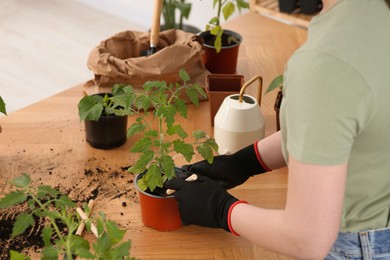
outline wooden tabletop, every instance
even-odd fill
[[[122,147],[111,150],[100,150],[91,148],[85,141],[84,125],[79,121],[77,105],[83,94],[82,87],[78,85],[66,91],[4,117],[0,121],[3,131],[0,135],[0,194],[4,194],[9,188],[7,180],[28,172],[36,185],[44,184],[56,187],[76,201],[85,201],[92,197],[98,197],[93,212],[103,211],[111,219],[127,230],[126,239],[132,239],[132,256],[143,259],[288,259],[288,258],[263,249],[240,237],[236,237],[223,230],[191,226],[186,226],[174,231],[160,232],[144,226],[141,221],[138,199],[133,186],[133,176],[126,172],[126,168],[133,163],[136,155],[129,152],[129,148],[135,140],[129,139]],[[256,75],[263,75],[265,86],[277,75],[282,73],[287,60],[291,55],[306,39],[306,31],[271,20],[252,12],[241,16],[225,24],[224,28],[234,30],[240,33],[244,39],[240,49],[238,65],[238,74],[244,75],[246,80]],[[285,204],[287,173],[285,169],[254,177],[241,186],[231,190],[231,194],[254,205],[269,208],[283,208]],[[189,106],[189,120],[182,123],[186,130],[202,129],[212,135],[213,131],[210,121],[208,102],[202,102],[199,107]],[[275,132],[275,113],[273,108],[276,92],[265,95],[261,107],[266,120],[266,135]],[[175,158],[176,163],[180,165],[186,162],[181,158]],[[249,89],[247,93],[255,95],[256,89]],[[195,157],[192,161],[198,161],[200,157]],[[133,120],[129,116],[129,124]]]

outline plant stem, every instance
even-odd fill
[[[50,222],[59,238],[62,242],[63,243],[67,245],[67,243],[69,241],[65,241],[59,229],[59,228],[55,222],[52,218],[48,217]],[[29,192],[27,191],[30,196],[34,199],[39,206],[41,210],[46,211],[48,211],[45,206],[41,202],[32,192]],[[69,247],[68,249],[68,246],[66,246],[66,250],[68,255],[71,256],[71,252]]]

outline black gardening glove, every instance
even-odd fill
[[[210,164],[205,160],[189,165],[182,166],[183,170],[184,170],[214,179],[216,181],[225,189],[229,189],[237,186],[245,182],[250,177],[254,175],[270,171],[266,166],[262,164],[257,148],[257,142],[244,148],[231,155],[223,155],[215,156],[212,164]]]
[[[229,210],[231,206],[241,202],[230,194],[216,182],[208,177],[198,176],[197,181],[186,181],[180,177],[172,179],[165,184],[165,188],[177,190],[174,194],[175,199],[178,200],[181,219],[184,225],[188,225],[192,224],[202,226],[216,228],[222,228],[230,232],[229,223]]]

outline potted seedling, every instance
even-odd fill
[[[6,115],[7,114],[6,110],[5,103],[0,95],[0,113],[2,113]],[[2,130],[2,129],[0,125],[0,134]]]
[[[184,0],[164,0],[162,8],[162,15],[164,20],[164,24],[161,27],[162,30],[175,29],[179,29],[188,32],[197,33],[201,30],[193,26],[183,23],[184,19],[188,19],[191,11],[192,4],[187,2]],[[177,22],[176,10],[178,10],[179,15],[179,19]]]
[[[143,223],[147,226],[163,231],[178,229],[182,225],[176,200],[171,196],[167,196],[164,187],[164,182],[176,177],[180,173],[180,169],[175,167],[174,155],[182,155],[189,163],[196,151],[211,164],[213,160],[213,155],[218,149],[216,141],[201,130],[194,131],[191,138],[180,124],[174,120],[179,116],[187,119],[187,107],[183,97],[187,96],[193,104],[198,105],[199,95],[205,97],[205,93],[199,85],[189,83],[190,78],[187,72],[180,70],[179,77],[181,82],[170,84],[163,81],[148,81],[144,85],[145,94],[139,95],[135,101],[135,106],[139,108],[139,112],[135,121],[128,130],[128,137],[142,134],[142,138],[135,142],[130,151],[134,153],[140,153],[138,160],[127,171],[137,175],[135,183],[139,193]]]
[[[16,212],[16,219],[13,225],[12,234],[8,234],[10,239],[14,239],[18,236],[31,232],[33,226],[39,225],[39,228],[44,245],[41,251],[42,259],[73,259],[77,258],[88,259],[135,259],[129,257],[129,251],[131,247],[131,241],[122,242],[124,235],[126,231],[119,229],[115,223],[106,219],[102,212],[99,217],[93,220],[89,218],[82,219],[81,215],[89,214],[91,209],[88,205],[84,205],[84,210],[80,207],[68,197],[50,186],[43,185],[36,187],[32,185],[31,178],[27,174],[14,178],[10,183],[13,189],[0,199],[0,209],[9,210],[14,209],[13,214]],[[80,229],[80,225],[86,225],[88,233],[92,233],[97,237],[90,249],[90,243],[82,237],[82,232],[78,232]],[[9,259],[31,259],[17,251],[10,250]]]
[[[112,89],[112,93],[102,93],[83,97],[79,102],[78,107],[80,120],[85,122],[86,140],[93,147],[103,149],[108,149],[120,146],[126,142],[127,124],[128,119],[127,116],[131,115],[135,112],[132,106],[135,96],[135,95],[131,86],[120,84],[115,84]]]
[[[277,95],[274,105],[274,109],[276,113],[276,119],[277,131],[281,130],[280,129],[280,115],[279,117],[280,112],[280,108],[283,96],[282,87],[283,89],[283,75],[277,75],[272,81],[267,89],[266,88],[265,94],[272,91],[276,89],[279,89]]]
[[[225,21],[230,18],[237,8],[240,12],[243,9],[249,8],[249,4],[244,0],[213,0],[213,8],[217,10],[217,13],[215,17],[211,18],[206,26],[206,30],[200,34],[204,42],[204,46],[205,52],[203,56],[203,61],[207,69],[212,73],[227,74],[234,74],[236,70],[239,46],[242,41],[242,37],[238,33],[228,30],[223,30],[221,26],[221,17],[222,13]]]

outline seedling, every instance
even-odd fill
[[[42,221],[45,225],[42,230],[42,237],[44,244],[41,254],[43,259],[57,259],[61,256],[67,259],[73,259],[77,257],[89,259],[135,259],[129,257],[129,251],[131,247],[131,241],[121,242],[126,231],[118,228],[115,223],[106,219],[103,213],[100,213],[100,217],[96,219],[98,239],[92,244],[93,250],[91,250],[89,242],[80,236],[74,234],[82,221],[76,213],[77,204],[54,188],[42,185],[36,188],[31,185],[31,180],[29,175],[23,175],[12,180],[11,185],[16,189],[8,193],[0,200],[0,208],[4,209],[23,204],[28,205],[26,210],[17,215],[12,231],[12,238],[20,235],[34,225],[34,218],[42,218],[48,221]],[[15,251],[10,251],[11,259],[31,259]],[[91,232],[91,222],[87,220],[86,224],[88,232]],[[88,212],[89,208],[86,204],[83,211]],[[65,226],[62,230],[59,226]]]
[[[208,136],[204,131],[199,130],[192,132],[192,142],[187,140],[188,134],[179,123],[174,120],[177,115],[187,119],[187,109],[185,100],[180,97],[184,95],[188,97],[194,105],[198,105],[200,96],[207,98],[204,91],[197,83],[189,84],[190,78],[186,71],[180,69],[179,76],[181,82],[174,84],[169,84],[163,81],[152,81],[146,82],[143,87],[146,93],[138,96],[134,105],[140,109],[135,123],[132,124],[128,130],[128,137],[141,133],[143,137],[136,142],[129,151],[141,154],[135,163],[128,171],[135,174],[145,173],[138,181],[138,186],[143,190],[149,189],[152,193],[157,187],[162,188],[165,181],[172,179],[175,175],[173,154],[181,154],[189,163],[196,151],[211,164],[213,160],[213,151],[218,152],[218,146],[213,138]]]

